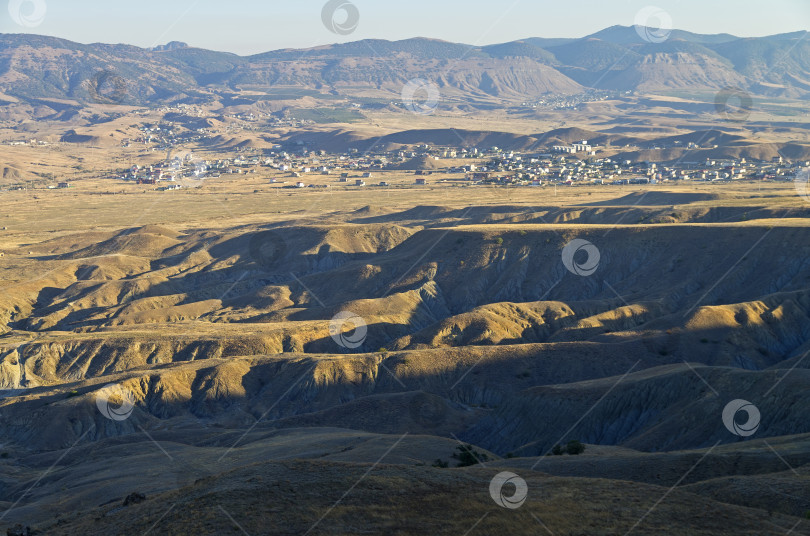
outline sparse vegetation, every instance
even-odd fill
[[[560,456],[567,454],[572,456],[576,456],[581,454],[585,452],[586,448],[584,444],[577,440],[571,440],[564,446],[560,444],[556,445],[552,448],[551,455],[556,456]]]
[[[579,455],[585,452],[586,448],[584,444],[577,440],[573,440],[568,442],[565,449],[567,454],[574,456]]]
[[[479,464],[488,461],[489,459],[487,455],[478,451],[471,445],[468,444],[457,447],[457,452],[453,453],[452,457],[459,461],[458,462],[457,467],[467,467]]]

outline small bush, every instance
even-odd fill
[[[551,453],[555,456],[559,456],[563,454],[564,452],[563,447],[559,444],[554,446]]]
[[[495,243],[498,245],[502,245],[504,242],[503,238],[501,237],[499,237],[495,239]]]
[[[72,390],[67,394],[67,398],[71,398],[79,396],[81,394],[76,390]]]
[[[469,467],[489,460],[487,455],[474,450],[472,445],[468,445],[470,444],[457,447],[458,452],[453,454],[453,457],[459,461],[456,467]]]
[[[703,338],[699,341],[703,344],[708,344],[710,342],[709,339],[705,338]]]
[[[432,467],[439,468],[448,468],[449,466],[449,462],[444,461],[438,458],[433,462]]]
[[[579,455],[585,452],[586,448],[584,444],[577,440],[572,440],[567,443],[566,449],[566,453],[570,455]]]

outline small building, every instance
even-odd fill
[[[355,186],[362,187],[366,186],[366,182],[360,179],[359,179],[357,180],[356,181]]]
[[[60,182],[57,187],[60,189],[64,189],[72,187],[70,186],[72,185],[68,182]]]
[[[427,185],[427,179],[423,178],[417,178],[416,181],[416,185],[423,185],[421,186]]]

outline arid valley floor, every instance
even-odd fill
[[[2,212],[3,324],[0,377],[7,394],[0,401],[2,439],[0,470],[3,523],[30,525],[47,534],[237,534],[240,526],[249,534],[456,533],[463,525],[485,533],[622,534],[808,534],[810,436],[806,418],[810,313],[810,207],[789,184],[764,184],[520,189],[452,186],[398,187],[394,172],[389,190],[278,191],[261,178],[227,177],[198,188],[172,192],[134,191],[102,196],[94,180],[63,190],[5,192]],[[732,435],[722,423],[722,408],[733,399],[753,400],[762,413],[762,429],[747,441]],[[501,471],[515,472],[528,482],[528,500],[519,511],[499,507],[489,495],[490,480]],[[598,246],[602,260],[596,273],[586,278],[567,271],[560,254],[564,246],[578,237]],[[330,320],[343,310],[362,317],[369,331],[361,347],[347,351],[330,337]],[[96,408],[100,389],[118,383],[135,396],[133,412],[125,421],[109,420]],[[472,468],[433,468],[436,459],[449,461],[462,443],[489,457]],[[554,445],[576,439],[588,445],[581,456],[545,456]]]

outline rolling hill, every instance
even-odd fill
[[[30,234],[25,227],[6,236],[0,314],[0,488],[1,527],[29,526],[43,534],[145,532],[158,525],[161,533],[228,533],[231,515],[255,534],[350,531],[450,534],[477,521],[494,533],[535,534],[534,515],[557,534],[582,534],[807,534],[808,422],[810,283],[808,207],[786,196],[769,204],[756,191],[741,199],[722,192],[654,190],[588,200],[580,194],[563,207],[529,203],[336,209],[302,221],[297,211],[272,217],[265,206],[253,221],[215,226],[160,224]],[[531,490],[525,506],[506,516],[487,493],[493,476],[505,470],[522,476]],[[754,438],[733,435],[721,417],[729,401],[743,399],[754,401],[763,416]],[[586,239],[601,250],[598,272],[591,278],[572,273],[561,253],[573,239]],[[125,389],[130,404],[124,419],[111,418],[112,399],[100,406],[111,383]],[[345,310],[364,320],[359,344],[346,345],[359,329],[332,325]],[[548,456],[556,445],[576,439],[586,444],[584,454]],[[484,461],[474,467],[460,467],[459,446],[470,444]],[[558,139],[595,133],[560,128]]]

